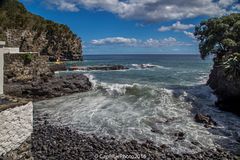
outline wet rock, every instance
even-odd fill
[[[194,145],[196,145],[196,146],[200,145],[200,143],[196,141],[195,141],[190,142]]]
[[[150,127],[152,127],[151,132],[155,133],[162,134],[161,130],[160,130],[154,125],[152,126]]]
[[[240,138],[239,136],[236,140],[239,144],[240,142]]]
[[[168,148],[168,146],[164,144],[160,145],[160,149],[161,148],[163,149]]]
[[[34,101],[52,98],[75,93],[79,92],[83,92],[87,91],[91,89],[92,85],[88,78],[81,74],[77,74],[79,75],[71,75],[60,77],[51,76],[47,78],[49,80],[43,79],[39,79],[38,81],[34,81],[23,83],[9,83],[4,85],[5,90],[5,94],[6,94],[19,97],[29,98],[34,100]]]
[[[218,125],[217,124],[211,117],[212,116],[206,115],[204,115],[199,113],[197,114],[196,114],[194,118],[196,122],[200,123],[204,123],[204,127],[208,128],[214,126]]]
[[[74,66],[67,68],[70,70],[123,70],[130,69],[122,65],[104,65],[102,66]]]
[[[50,63],[49,68],[52,72],[59,71],[66,71],[67,69],[66,65],[64,63],[58,64],[54,63],[56,64],[51,64]]]
[[[240,101],[240,83],[239,79],[235,78],[236,79],[229,78],[226,74],[223,66],[218,64],[216,61],[215,63],[212,70],[210,76],[209,74],[209,79],[207,83],[213,90],[215,95],[219,98],[218,99],[216,103],[216,106],[223,110],[232,112],[237,114],[240,115],[240,111],[239,107]]]
[[[182,132],[178,132],[174,134],[175,136],[176,137],[177,137],[176,141],[183,140],[185,139],[185,134]]]

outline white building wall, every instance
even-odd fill
[[[11,53],[9,54],[14,53],[20,53],[19,50],[19,48],[11,48],[5,47],[1,48],[0,46],[0,95],[3,94],[4,77],[4,54],[7,53]]]
[[[19,53],[19,48],[13,48],[3,47],[5,48],[0,48],[6,53]]]
[[[5,41],[0,41],[0,48],[3,48],[5,45]]]
[[[4,78],[4,53],[1,49],[0,47],[0,94],[3,94],[3,90]]]

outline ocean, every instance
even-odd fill
[[[120,140],[136,140],[140,142],[150,140],[159,145],[166,144],[172,150],[177,153],[194,153],[199,152],[205,149],[217,148],[222,148],[233,151],[239,150],[240,146],[236,139],[240,137],[240,118],[233,114],[219,110],[214,104],[216,97],[211,93],[213,92],[206,84],[210,72],[213,64],[211,58],[202,61],[199,55],[89,55],[84,57],[84,62],[67,62],[67,65],[79,65],[83,66],[96,65],[118,64],[123,65],[129,68],[128,70],[112,71],[66,71],[56,73],[59,75],[78,73],[88,76],[93,85],[93,89],[89,92],[73,94],[73,95],[38,102],[34,104],[34,115],[37,116],[49,115],[49,121],[55,125],[66,126],[81,133],[92,134],[102,137],[114,137]],[[205,128],[203,124],[195,122],[194,117],[196,113],[209,114],[218,125],[212,128]],[[176,134],[180,132],[184,133],[184,140],[176,140]]]

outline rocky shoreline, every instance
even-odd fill
[[[52,72],[61,71],[73,71],[77,70],[84,71],[93,71],[97,70],[108,71],[122,70],[126,70],[130,68],[127,67],[122,65],[101,65],[85,66],[81,66],[75,65],[68,67],[63,63],[59,64],[51,64],[49,67],[49,68]]]
[[[31,100],[36,101],[58,97],[67,95],[79,92],[83,92],[87,91],[91,89],[92,85],[88,78],[84,75],[80,74],[74,74],[76,75],[56,76],[49,76],[51,77],[46,76],[41,78],[36,81],[24,82],[16,82],[5,84],[4,89],[5,87],[5,94],[26,98]]]
[[[88,70],[86,71],[93,70],[102,70],[106,71],[111,70],[124,70],[129,69],[129,68],[122,65],[102,65],[98,66],[74,66],[67,68],[70,70]]]
[[[237,157],[231,154],[220,149],[212,150],[207,150],[199,153],[193,154],[176,154],[170,151],[167,145],[155,146],[153,142],[148,140],[144,143],[140,143],[134,140],[124,142],[117,140],[113,137],[107,138],[100,138],[95,135],[80,134],[74,131],[67,127],[59,127],[50,125],[45,120],[45,123],[34,126],[34,131],[32,137],[32,152],[34,159],[38,160],[53,159],[51,160],[60,159],[72,160],[83,159],[93,160],[102,159],[141,159],[158,160],[162,159],[171,160],[179,160],[183,159],[194,160],[209,160],[216,159],[237,160]]]

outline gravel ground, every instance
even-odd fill
[[[206,160],[233,160],[238,158],[227,152],[225,152],[220,149],[213,150],[209,150],[195,154],[186,154],[180,155],[172,153],[167,146],[163,145],[158,147],[154,145],[154,143],[150,141],[146,141],[145,143],[139,143],[134,140],[125,142],[117,140],[113,138],[100,138],[95,135],[80,134],[72,130],[67,127],[60,127],[49,125],[46,121],[45,124],[39,124],[34,127],[34,131],[32,137],[32,153],[35,160],[82,160],[115,159],[136,159],[159,160],[176,160],[180,159],[189,160],[197,159]]]

